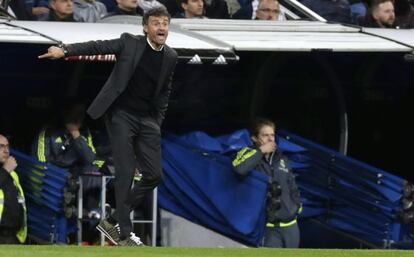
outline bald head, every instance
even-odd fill
[[[258,7],[256,11],[256,18],[260,20],[278,20],[280,9],[278,1],[272,0],[260,0],[259,3]]]

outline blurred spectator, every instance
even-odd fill
[[[329,21],[343,23],[351,23],[351,8],[348,0],[303,0],[300,2],[324,18]]]
[[[49,3],[50,9],[48,17],[45,19],[48,21],[72,22],[74,22],[74,1],[72,0],[49,0]]]
[[[142,9],[138,7],[138,1],[140,0],[116,0],[117,2],[117,7],[111,12],[107,14],[104,18],[107,17],[118,15],[141,15],[143,14],[143,10]]]
[[[395,16],[393,0],[372,0],[371,2],[369,11],[362,25],[367,27],[386,28],[397,28],[395,21]]]
[[[396,23],[400,28],[411,29],[409,28],[414,28],[414,8],[412,4],[411,5],[409,0],[396,0],[394,6],[395,4],[395,9]]]
[[[351,23],[355,24],[359,24],[361,20],[363,20],[366,15],[368,7],[367,6],[366,2],[363,0],[348,0],[350,4],[351,10]]]
[[[49,12],[49,1],[47,0],[25,0],[26,7],[29,12],[33,15],[34,19],[39,20],[46,20],[48,16]]]
[[[181,7],[184,11],[175,16],[175,18],[206,18],[204,15],[204,0],[181,0]]]
[[[238,0],[225,0],[227,4],[229,16],[232,17],[241,7],[241,5]]]
[[[151,9],[159,7],[165,7],[164,5],[156,0],[138,0],[138,5],[140,9],[141,9],[143,13],[142,14],[146,12]]]
[[[167,9],[171,16],[172,17],[174,17],[178,15],[182,11],[180,7],[179,2],[178,0],[159,0],[160,3],[164,5]]]
[[[209,18],[216,19],[226,19],[230,18],[227,2],[224,0],[205,0],[205,16]]]
[[[85,197],[84,196],[85,207],[88,211],[98,208],[100,192],[100,178],[94,175],[101,175],[100,169],[105,162],[96,158],[96,151],[90,131],[84,124],[85,113],[85,109],[84,105],[76,100],[70,100],[65,105],[62,114],[61,120],[57,126],[48,126],[40,131],[37,140],[34,141],[32,147],[32,154],[41,162],[49,163],[68,170],[76,180],[81,175],[89,174],[93,176],[86,176],[83,178]]]
[[[77,175],[95,170],[94,164],[96,151],[93,142],[89,129],[84,126],[85,111],[83,104],[72,100],[65,104],[62,114],[61,120],[57,126],[50,126],[44,129],[40,132],[37,140],[33,145],[32,154],[36,156],[40,162],[47,162],[55,165],[59,167],[69,169],[72,174]]]
[[[107,15],[107,11],[106,6],[102,3],[98,1],[94,0],[74,0],[74,18],[76,21],[87,22],[95,22],[99,20],[106,15]]]
[[[17,163],[14,157],[10,155],[10,147],[8,139],[4,136],[0,134],[0,244],[17,244],[24,243],[27,236],[26,207],[24,193],[20,183],[18,174],[15,171]]]
[[[280,11],[279,3],[277,1],[271,0],[261,0],[256,11],[256,19],[259,20],[278,20],[279,15]]]
[[[281,11],[279,3],[277,0],[270,1],[268,0],[254,0],[247,5],[242,6],[242,8],[237,11],[231,18],[238,19],[253,19],[266,20],[264,19],[271,20],[286,20],[285,14]],[[275,15],[268,15],[272,12],[276,12],[279,14]],[[258,13],[260,17],[256,17]],[[262,8],[259,12],[257,11]],[[277,7],[277,12],[276,10],[276,5]]]
[[[11,16],[19,20],[32,20],[36,18],[31,14],[31,13],[25,1],[26,0],[12,0],[14,1],[6,0],[0,0],[0,7],[7,7],[5,11]]]
[[[111,12],[113,12],[115,9],[117,5],[116,1],[114,0],[98,0],[101,2],[105,5],[108,13]]]

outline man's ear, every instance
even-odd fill
[[[378,20],[378,11],[377,10],[373,10],[372,13],[372,17],[376,20]]]
[[[183,2],[181,3],[181,7],[184,11],[187,10],[187,4]]]
[[[143,28],[144,32],[147,33],[148,33],[148,25],[144,25]]]

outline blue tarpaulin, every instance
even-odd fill
[[[232,238],[251,245],[258,245],[263,235],[265,226],[265,206],[268,178],[262,173],[253,171],[250,176],[244,177],[239,176],[233,171],[230,157],[226,155],[252,143],[246,130],[240,130],[232,134],[214,138],[202,132],[193,132],[180,137],[170,134],[163,137],[163,166],[165,175],[163,184],[159,188],[160,192],[159,201],[161,207],[195,222],[206,226]],[[302,151],[303,149],[286,141],[285,147],[292,146],[292,151]]]
[[[231,159],[238,150],[253,143],[245,129],[227,135],[223,135],[215,138],[199,131],[180,136],[168,134],[163,138],[163,152],[164,182],[160,187],[159,203],[161,207],[189,220],[214,230],[229,237],[251,245],[258,245],[263,234],[265,222],[265,204],[267,185],[267,179],[264,174],[254,171],[249,176],[241,177],[232,170]],[[301,193],[303,208],[300,218],[314,218],[334,228],[351,234],[356,237],[381,247],[401,244],[409,231],[400,220],[402,192],[405,180],[389,173],[343,155],[337,152],[285,131],[279,131],[278,146],[288,157],[296,177]],[[311,236],[316,235],[312,231]]]
[[[243,178],[235,175],[231,167],[231,158],[224,156],[220,156],[208,151],[204,151],[199,145],[193,145],[189,142],[172,135],[168,135],[163,138],[163,164],[165,175],[163,184],[159,188],[159,202],[160,206],[172,212],[180,215],[192,221],[206,226],[221,233],[243,242],[253,245],[257,245],[263,235],[265,220],[264,212],[267,189],[267,177],[263,174],[255,171],[251,176]],[[210,150],[212,145],[220,152],[220,144],[209,144],[207,146]]]

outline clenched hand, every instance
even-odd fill
[[[54,46],[50,46],[52,47],[49,47],[47,53],[43,54],[37,57],[40,59],[46,58],[51,59],[57,59],[61,58],[65,56],[63,49],[63,48],[58,47]]]

